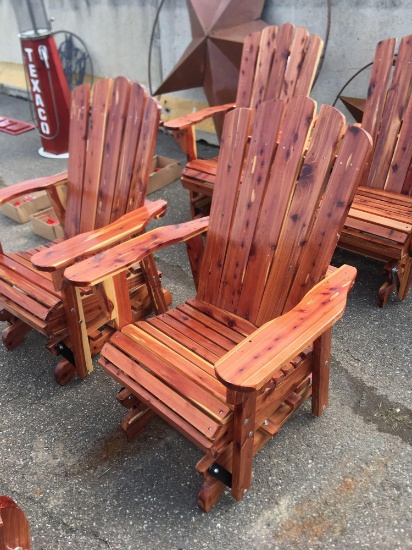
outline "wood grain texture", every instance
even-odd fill
[[[373,140],[373,149],[370,162],[366,166],[359,190],[355,196],[339,241],[339,246],[357,253],[390,263],[399,275],[398,298],[402,300],[406,297],[411,285],[408,268],[403,267],[409,263],[412,237],[412,214],[410,198],[412,190],[412,101],[411,97],[412,85],[412,34],[400,40],[398,54],[394,57],[396,39],[383,40],[377,44],[362,122],[362,127],[371,133]],[[397,285],[391,279],[379,291],[378,305],[383,307]]]
[[[247,107],[256,110],[263,101],[282,98],[288,102],[292,97],[309,94],[317,69],[323,45],[322,41],[317,35],[310,35],[306,29],[286,23],[280,26],[267,26],[261,31],[249,34],[244,41],[236,101],[236,107]],[[179,135],[178,139],[182,143],[189,160],[182,172],[182,184],[190,193],[192,218],[209,213],[210,198],[214,192],[215,178],[211,168],[214,164],[207,160],[200,162],[195,157],[196,153],[193,147],[189,148],[183,136]],[[173,130],[178,126],[183,129],[193,115],[188,115],[186,121],[184,117],[177,122],[167,123],[164,125]],[[202,118],[195,113],[196,121]]]
[[[173,232],[169,226],[160,227],[127,242],[123,243],[112,249],[103,252],[97,256],[81,262],[65,270],[65,278],[77,286],[85,286],[94,285],[102,281],[106,278],[117,274],[132,266],[145,257],[169,245],[184,241],[206,230],[209,222],[209,218],[204,218],[172,226]],[[85,279],[89,282],[84,283]]]
[[[311,342],[318,337],[343,315],[347,296],[356,275],[356,270],[348,266],[343,266],[316,285],[294,309],[261,327],[240,345],[236,347],[223,358],[216,363],[216,373],[218,378],[232,390],[255,391],[263,387],[274,373],[306,347]]]
[[[198,468],[207,480],[199,495],[200,506],[207,511],[222,495],[222,486],[211,481],[209,468],[215,461],[232,473],[232,495],[239,500],[251,486],[253,456],[312,393],[312,375],[315,384],[313,412],[320,415],[328,398],[328,368],[319,368],[330,360],[330,328],[343,314],[357,270],[348,266],[328,270],[328,265],[372,145],[367,133],[356,126],[346,128],[342,115],[333,107],[323,106],[313,129],[315,102],[302,95],[287,102],[278,99],[260,103],[257,110],[237,108],[226,116],[216,174],[216,184],[210,217],[155,230],[67,269],[64,276],[76,285],[99,284],[123,272],[133,263],[169,244],[199,236],[208,230],[200,273],[196,297],[145,321],[123,326],[102,349],[101,364],[112,377],[126,387],[133,395],[205,452],[206,456]]]
[[[150,220],[165,213],[166,203],[162,201],[151,203],[145,201],[160,116],[160,106],[139,84],[129,82],[124,76],[113,79],[100,79],[91,90],[90,85],[82,85],[73,90],[71,111],[68,172],[50,177],[24,182],[0,193],[0,201],[25,192],[44,189],[48,191],[61,222],[65,223],[65,240],[52,246],[48,245],[32,250],[9,254],[0,254],[0,303],[12,316],[5,338],[9,345],[18,340],[22,341],[22,324],[34,328],[57,343],[64,340],[72,346],[78,375],[84,377],[91,369],[91,349],[97,350],[98,344],[88,347],[88,337],[114,316],[114,325],[121,326],[146,315],[154,305],[156,312],[165,311],[172,297],[162,289],[159,274],[152,258],[145,259],[143,268],[131,265],[130,270],[93,290],[82,287],[74,288],[64,280],[62,272],[67,266],[136,235],[141,232]],[[63,184],[67,191],[67,201],[63,196]],[[108,339],[110,329],[103,332]]]
[[[29,180],[11,185],[0,189],[0,205],[12,200],[20,196],[38,191],[46,191],[51,187],[63,185],[67,184],[67,172],[63,172],[55,175]]]
[[[0,550],[6,550],[19,548],[22,550],[30,550],[30,527],[27,519],[24,513],[16,504],[12,499],[6,496],[0,496]]]
[[[142,231],[145,226],[156,216],[162,215],[165,211],[166,205],[165,201],[160,200],[155,202],[147,202],[145,206],[139,209],[126,214],[109,225],[102,228],[87,232],[57,244],[32,256],[31,260],[33,264],[38,270],[51,271],[64,268],[73,263],[77,258],[95,254],[124,240]]]
[[[405,37],[401,40],[391,83],[386,95],[385,107],[383,112],[378,136],[377,138],[367,182],[367,186],[384,189],[386,185],[387,176],[389,171],[391,160],[394,153],[403,116],[406,110],[411,93],[412,73],[412,34],[409,37]]]

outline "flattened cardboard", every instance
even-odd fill
[[[52,207],[44,210],[31,215],[30,218],[32,226],[33,232],[51,241],[65,237],[63,229]]]
[[[29,221],[32,214],[50,207],[51,205],[47,192],[43,191],[39,191],[13,199],[13,200],[1,205],[2,213],[8,217],[19,223],[25,223]]]
[[[151,174],[150,175],[147,195],[162,188],[180,178],[181,174],[181,164],[177,160],[157,155],[153,157]]]

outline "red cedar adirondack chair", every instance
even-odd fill
[[[210,216],[171,227],[159,228],[65,270],[65,277],[75,285],[96,284],[118,277],[129,265],[170,244],[186,241],[197,283],[197,296],[163,314],[140,322],[127,324],[126,291],[118,295],[123,318],[119,324],[120,329],[102,349],[101,366],[125,387],[119,399],[132,408],[133,421],[130,425],[136,435],[156,412],[206,453],[196,468],[206,479],[199,496],[199,506],[207,511],[218,501],[226,484],[231,485],[233,497],[240,500],[251,484],[253,456],[312,392],[312,412],[320,416],[327,403],[332,325],[343,313],[356,272],[352,267],[344,266],[325,277],[340,232],[371,145],[370,135],[356,127],[348,127],[344,139],[345,119],[337,110],[325,105],[321,109],[312,135],[315,102],[306,96],[290,99],[283,119],[284,102],[280,100],[265,102],[257,109],[249,148],[250,124],[254,111],[246,108],[236,109],[226,116],[218,165],[215,193]],[[209,230],[202,256],[202,233]],[[283,117],[282,132],[277,146],[278,132]],[[306,144],[311,133],[310,147],[306,153]],[[35,259],[40,263],[44,252]]]
[[[309,95],[313,83],[324,43],[317,35],[311,34],[303,27],[295,27],[289,23],[279,26],[267,26],[262,31],[252,33],[247,36],[244,43],[235,106],[240,107],[248,107],[256,109],[263,100],[283,98],[287,101],[292,97],[300,95]],[[234,103],[216,107],[211,107],[169,122],[165,122],[164,126],[173,132],[188,160],[181,177],[183,187],[189,190],[192,218],[208,213],[216,176],[217,159],[198,159],[196,150],[195,125],[216,114],[225,113],[234,107]]]
[[[388,277],[378,293],[377,302],[381,307],[385,305],[396,287],[398,297],[402,300],[407,296],[412,282],[412,85],[412,34],[401,40],[393,72],[391,78],[396,39],[382,40],[377,45],[361,126],[372,135],[374,144],[372,157],[355,197],[340,238],[338,246],[386,262],[385,270]]]
[[[0,190],[0,204],[20,195],[46,189],[58,216],[64,227],[65,239],[60,259],[65,266],[139,233],[152,218],[164,214],[166,205],[165,201],[145,202],[145,197],[158,128],[160,108],[157,102],[147,94],[141,86],[121,77],[99,81],[94,87],[92,99],[90,85],[82,85],[75,89],[72,96],[68,172],[51,177],[45,177],[17,184]],[[56,369],[56,379],[63,384],[74,375],[74,362],[78,376],[84,377],[92,368],[88,337],[93,353],[97,353],[110,330],[97,330],[108,321],[111,304],[100,301],[99,294],[86,289],[78,290],[65,282],[60,271],[45,263],[40,271],[31,264],[32,255],[45,247],[20,253],[4,253],[1,249],[0,260],[0,292],[1,318],[11,324],[3,333],[3,342],[7,349],[13,349],[22,342],[25,334],[33,328],[49,338],[48,346],[51,351],[64,357]],[[153,301],[156,311],[165,311],[166,305],[152,256],[141,271],[135,266],[127,273],[129,289],[133,296],[133,305],[137,318],[141,318],[151,310]],[[84,298],[84,318],[78,315],[75,292],[81,292]],[[63,186],[67,191],[66,204],[64,208]],[[82,333],[77,330],[81,323]]]
[[[30,550],[30,529],[28,521],[24,513],[15,503],[12,499],[6,496],[0,496],[0,550],[12,550],[10,549]]]

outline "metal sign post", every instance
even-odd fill
[[[51,158],[58,157],[67,157],[70,114],[70,90],[61,63],[52,33],[50,21],[47,16],[43,0],[14,0],[13,4],[18,23],[24,63],[28,85],[31,93],[38,130],[43,144],[38,153],[43,156]]]

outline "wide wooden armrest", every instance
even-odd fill
[[[345,265],[332,273],[310,290],[297,306],[285,314],[265,324],[254,332],[241,343],[217,361],[215,366],[217,378],[230,389],[247,392],[260,390],[271,378],[278,371],[336,322],[343,314],[346,306],[347,296],[356,276],[356,269],[350,266]]]
[[[32,256],[32,263],[38,269],[44,271],[54,271],[59,270],[73,264],[79,258],[83,258],[98,253],[107,248],[114,246],[122,241],[138,234],[153,218],[162,216],[166,213],[167,203],[163,200],[154,201],[146,201],[144,206],[126,214],[121,217],[116,221],[102,228],[83,233],[54,245]]]
[[[56,174],[57,175],[43,177],[22,182],[8,186],[4,188],[0,189],[0,204],[10,201],[20,196],[38,191],[46,190],[50,187],[67,183],[67,172]]]
[[[64,275],[67,280],[76,286],[92,286],[125,270],[137,262],[167,246],[188,240],[207,230],[209,218],[206,217],[170,226],[159,227],[115,247],[74,265],[65,270]]]
[[[223,104],[225,105],[215,106],[209,107],[187,115],[174,119],[170,121],[164,122],[164,127],[170,130],[182,130],[191,126],[199,123],[217,114],[227,112],[235,107],[235,103]]]

